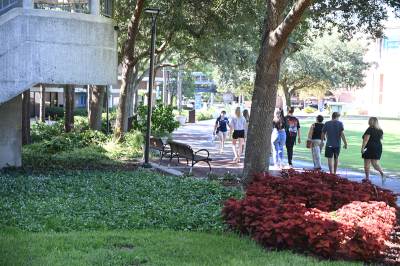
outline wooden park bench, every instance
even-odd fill
[[[187,167],[188,165],[188,161],[190,160],[192,161],[192,165],[190,169],[190,173],[191,172],[195,164],[202,161],[206,162],[209,166],[211,173],[211,167],[209,162],[213,160],[209,157],[209,151],[205,149],[201,149],[195,152],[193,150],[189,145],[177,142],[171,141],[167,141],[170,146],[171,150],[171,154],[170,161],[168,165],[168,167],[170,167],[171,161],[174,157],[178,157],[178,164],[177,164],[179,167],[179,158],[184,158],[187,160]],[[206,155],[199,155],[197,154],[202,152],[206,152],[208,154]]]
[[[166,148],[170,144],[166,143],[164,145],[163,139],[151,136],[150,137],[150,148],[156,150],[160,152],[160,158],[159,165],[161,165],[162,158],[167,154],[171,154],[171,150]]]

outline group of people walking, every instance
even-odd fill
[[[321,169],[321,154],[324,145],[325,147],[325,156],[328,160],[328,165],[330,173],[336,174],[338,166],[342,140],[344,144],[343,148],[347,150],[347,141],[345,136],[343,123],[339,119],[340,115],[337,111],[332,114],[332,120],[323,124],[324,117],[319,114],[316,118],[316,123],[312,124],[308,136],[308,141],[312,142],[311,147],[314,166],[315,169]],[[300,126],[298,119],[293,116],[294,109],[289,107],[288,114],[285,118],[281,108],[276,111],[273,121],[273,129],[271,139],[272,144],[274,165],[275,169],[281,169],[285,168],[283,146],[286,145],[288,160],[288,167],[293,168],[292,162],[293,154],[293,148],[296,141],[296,136],[299,144],[301,143]],[[376,117],[371,117],[368,122],[369,126],[362,137],[363,141],[361,151],[364,162],[364,168],[367,180],[369,178],[370,164],[379,172],[382,178],[382,183],[386,182],[386,177],[381,167],[378,162],[381,159],[382,149],[381,139],[383,139],[383,132]]]
[[[311,143],[311,149],[314,166],[314,169],[321,169],[321,156],[324,145],[325,147],[325,156],[328,160],[328,165],[330,173],[336,174],[338,166],[342,140],[344,144],[343,148],[347,150],[347,141],[345,136],[343,123],[339,120],[340,114],[337,112],[333,112],[331,121],[323,123],[324,119],[322,115],[317,115],[315,123],[311,125],[308,136],[307,141]],[[293,150],[296,143],[301,144],[300,122],[293,114],[295,109],[292,107],[288,109],[288,115],[285,117],[281,107],[275,113],[271,138],[274,167],[276,169],[293,168]],[[223,153],[225,142],[229,132],[229,139],[232,139],[232,148],[234,153],[234,157],[233,161],[239,162],[245,146],[245,140],[247,136],[249,120],[249,111],[246,109],[241,113],[241,106],[235,109],[234,117],[229,121],[225,111],[221,111],[220,117],[217,118],[214,128],[214,134],[218,135],[220,147],[220,152]],[[383,132],[376,117],[371,117],[368,122],[369,126],[362,137],[363,141],[361,150],[366,178],[369,179],[370,164],[381,174],[383,184],[386,178],[378,161],[381,159],[382,149],[381,139],[383,139]],[[288,161],[288,166],[284,165],[284,146],[286,146]],[[240,142],[237,150],[236,146],[236,142]]]
[[[220,152],[223,153],[224,151],[224,147],[229,127],[229,139],[233,138],[232,139],[232,148],[234,153],[234,157],[233,161],[240,163],[240,159],[244,149],[245,145],[245,139],[247,135],[249,120],[249,112],[246,108],[242,114],[241,107],[236,107],[234,116],[231,121],[227,118],[226,111],[221,111],[220,117],[217,118],[214,128],[213,134],[218,135],[220,146]],[[239,147],[240,148],[236,149],[236,143],[239,142]]]

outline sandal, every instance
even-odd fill
[[[384,184],[386,180],[386,178],[385,174],[382,173],[381,175],[382,179],[382,184]]]
[[[238,162],[236,161],[238,160],[236,156],[233,160],[234,162]]]

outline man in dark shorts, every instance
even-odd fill
[[[344,130],[343,123],[338,120],[340,115],[337,111],[332,114],[332,120],[326,123],[322,129],[321,140],[321,146],[325,145],[324,144],[324,139],[327,134],[328,140],[325,149],[325,157],[328,158],[328,164],[330,173],[336,174],[338,166],[338,158],[340,153],[341,145],[341,138],[344,143],[343,149],[347,149],[347,142],[343,130]],[[334,171],[332,171],[332,156],[334,159]]]

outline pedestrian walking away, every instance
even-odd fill
[[[235,108],[235,117],[231,119],[229,139],[233,138],[232,143],[232,148],[235,156],[233,160],[233,161],[238,162],[240,162],[240,158],[242,153],[242,145],[245,138],[245,131],[246,119],[242,116],[240,107]],[[236,147],[236,143],[239,138],[239,148],[237,153]],[[232,129],[233,131],[234,129],[233,134],[232,133]]]
[[[220,145],[220,152],[223,153],[224,151],[224,146],[226,138],[228,134],[228,131],[229,121],[226,114],[226,111],[221,111],[220,117],[217,118],[216,121],[214,128],[213,134],[218,136]]]
[[[327,136],[327,142],[325,148],[325,157],[328,158],[328,164],[330,173],[336,174],[338,166],[339,160],[339,156],[341,148],[341,139],[344,143],[343,149],[347,149],[347,142],[345,137],[343,123],[337,119],[339,119],[340,115],[337,111],[332,114],[332,120],[325,123],[322,129],[321,140],[321,147],[324,143],[325,136]],[[334,158],[334,166],[332,166],[332,158]]]
[[[366,176],[366,179],[369,179],[370,163],[381,175],[382,179],[382,183],[385,183],[386,178],[381,167],[378,162],[380,160],[382,152],[382,146],[381,139],[383,139],[383,131],[379,125],[378,119],[375,117],[370,117],[368,122],[369,126],[362,137],[363,141],[361,150],[362,156],[364,160],[364,168]]]
[[[279,108],[276,112],[273,121],[273,129],[271,137],[271,141],[273,153],[273,158],[275,171],[276,170],[285,168],[284,161],[284,154],[283,147],[285,143],[286,139],[286,131],[287,125],[283,112],[282,108]],[[280,159],[281,167],[279,167],[278,163]]]
[[[246,108],[243,112],[243,116],[246,120],[245,129],[245,140],[243,144],[242,151],[244,151],[246,146],[246,141],[248,132],[249,118],[250,120],[249,113],[249,112]]]
[[[293,148],[295,144],[297,136],[298,134],[298,141],[299,145],[301,142],[300,125],[299,120],[295,117],[293,115],[294,111],[294,107],[289,107],[288,112],[288,116],[285,117],[286,122],[287,126],[286,131],[286,147],[287,151],[288,161],[289,168],[293,168],[292,160],[293,158]]]
[[[324,123],[322,123],[324,119],[322,115],[318,115],[316,118],[316,123],[312,124],[308,135],[308,140],[312,140],[313,143],[311,148],[312,152],[313,161],[314,165],[314,169],[321,169],[321,154],[322,150],[321,141],[322,129],[324,125]]]

